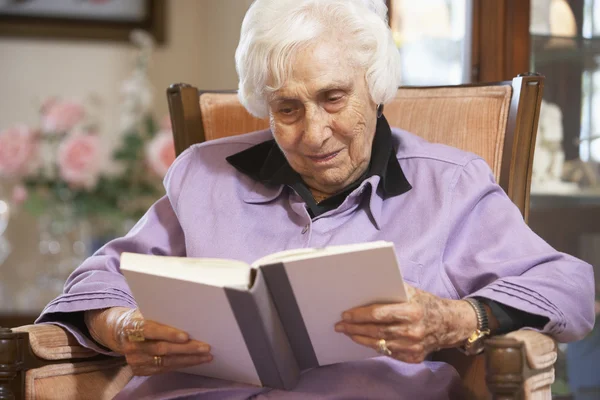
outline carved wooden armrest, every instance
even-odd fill
[[[485,345],[486,361],[486,379],[487,385],[494,399],[524,399],[528,400],[551,399],[551,392],[550,387],[554,380],[554,364],[557,358],[556,342],[548,336],[532,330],[519,330],[506,335],[494,337],[487,340]]]
[[[40,324],[38,325],[27,325],[12,329],[13,332],[28,333],[30,349],[34,355],[43,360],[66,360],[93,357],[99,355],[95,351],[82,347],[72,335],[67,331],[56,325],[50,324]]]
[[[92,399],[111,398],[131,379],[131,370],[126,366],[125,359],[101,355],[79,345],[75,338],[62,328],[51,324],[24,326],[12,329],[0,328],[0,400],[17,399],[46,399],[84,398]]]

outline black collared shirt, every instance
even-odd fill
[[[300,176],[290,165],[274,140],[264,142],[228,157],[227,161],[241,172],[260,182],[267,184],[278,184],[288,186],[297,192],[305,202],[308,211],[312,218],[339,207],[349,194],[357,188],[366,179],[377,174],[381,177],[378,189],[382,191],[383,198],[400,195],[412,189],[399,163],[393,145],[391,128],[383,115],[378,120],[372,146],[371,159],[368,169],[359,179],[340,192],[319,203],[315,201],[309,189]],[[542,328],[547,322],[547,318],[525,312],[503,304],[487,299],[479,299],[487,305],[498,322],[498,329],[493,333],[500,334],[516,330],[526,326],[537,328]]]
[[[343,190],[319,203],[316,202],[311,192],[298,173],[293,170],[280,149],[274,140],[264,142],[227,158],[228,162],[241,172],[265,184],[280,184],[289,186],[305,201],[308,211],[312,218],[339,207],[349,194],[361,185],[364,180],[376,175],[381,176],[379,187],[382,191],[384,197],[390,197],[400,195],[411,189],[411,185],[406,178],[398,161],[393,146],[391,129],[386,119],[382,116],[378,119],[372,146],[371,160],[368,168],[362,176]]]

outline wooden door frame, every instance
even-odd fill
[[[471,71],[471,83],[504,81],[509,80],[518,75],[530,71],[530,36],[529,32],[531,5],[531,0],[471,0],[472,6]],[[391,0],[386,0],[390,16],[393,5]]]
[[[472,82],[485,82],[506,80],[530,70],[530,36],[529,32],[531,5],[531,0],[471,0],[473,4],[472,39],[472,52],[471,57],[472,71],[471,78]]]

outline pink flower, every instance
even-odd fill
[[[81,122],[85,115],[85,111],[82,104],[72,101],[62,101],[54,99],[51,99],[46,102],[42,108],[42,131],[49,133],[63,133],[67,132],[80,122]]]
[[[160,125],[160,129],[164,131],[172,131],[172,126],[171,122],[170,115],[166,115],[162,120]]]
[[[92,189],[97,182],[99,176],[101,164],[100,141],[97,136],[79,132],[67,137],[60,145],[58,151],[58,163],[60,175],[70,186],[83,188]]]
[[[8,177],[16,177],[25,175],[33,170],[35,159],[37,155],[37,142],[35,132],[24,126],[15,126],[0,132],[0,175]]]
[[[25,186],[19,184],[14,187],[12,193],[12,200],[16,205],[20,205],[26,201],[28,197],[28,192]]]
[[[150,143],[146,146],[146,154],[150,168],[153,172],[161,178],[165,176],[170,166],[174,161],[176,157],[173,138],[171,131],[160,131]]]

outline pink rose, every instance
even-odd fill
[[[26,201],[28,197],[28,192],[26,188],[22,185],[17,185],[13,188],[12,195],[12,200],[16,205],[20,205]]]
[[[67,137],[60,145],[58,151],[58,163],[60,175],[70,186],[92,189],[97,182],[99,176],[101,164],[100,141],[97,136],[79,132]]]
[[[166,115],[162,120],[160,125],[160,129],[164,131],[172,131],[172,126],[171,122],[170,115]]]
[[[146,154],[149,166],[152,171],[161,178],[165,176],[169,168],[176,158],[173,137],[171,131],[160,131],[146,147]]]
[[[50,133],[63,133],[67,132],[80,122],[81,122],[85,115],[84,107],[79,103],[72,101],[60,101],[55,99],[51,99],[46,102],[42,108],[42,131]]]
[[[24,126],[15,126],[0,132],[0,174],[7,177],[16,177],[28,174],[34,167],[35,159],[37,155],[37,142],[35,132]]]

